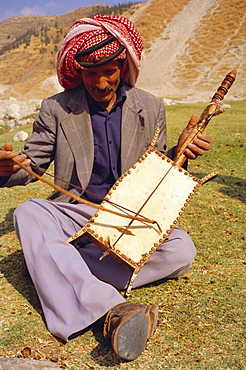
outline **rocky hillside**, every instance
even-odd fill
[[[142,64],[141,74],[138,82],[139,86],[159,96],[168,97],[187,97],[191,99],[206,100],[211,97],[225,75],[233,69],[237,69],[237,79],[230,92],[230,98],[246,98],[246,0],[182,0],[178,2],[167,0],[149,0],[142,12],[151,16],[146,18],[146,24],[153,13],[156,20],[156,35],[145,52]],[[143,13],[136,17],[135,22],[140,30],[145,26]],[[159,24],[164,17],[165,12],[169,15],[168,21],[163,28],[159,28]],[[176,12],[174,13],[174,3]],[[170,21],[170,13],[172,17]]]
[[[208,100],[226,74],[233,69],[237,70],[238,74],[236,82],[230,92],[230,98],[246,99],[246,79],[245,75],[246,65],[246,0],[150,0],[145,3],[135,5],[122,14],[131,18],[140,31],[145,46],[138,86],[147,90],[161,97],[180,99]],[[18,99],[41,99],[60,90],[55,74],[56,54],[64,35],[73,21],[81,17],[91,16],[96,7],[89,6],[74,10],[59,17],[49,17],[39,16],[11,18],[0,23],[0,99],[6,99],[12,97]],[[100,13],[106,12],[111,7],[99,5],[96,11]]]

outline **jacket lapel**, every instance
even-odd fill
[[[61,123],[62,128],[75,159],[76,167],[76,171],[80,182],[83,188],[86,188],[91,176],[94,158],[94,144],[92,128],[91,122],[86,96],[82,87],[76,91],[69,101],[67,105],[70,111],[70,112],[66,117]]]
[[[82,187],[86,188],[90,179],[92,171],[94,159],[94,142],[90,114],[84,89],[83,87],[76,90],[67,104],[70,112],[61,123],[61,126],[75,159],[77,174]],[[146,143],[146,136],[143,112],[143,105],[135,95],[133,89],[126,88],[126,92],[127,98],[123,106],[122,112],[121,145],[121,165],[122,173],[128,170],[143,154],[147,148]]]
[[[132,89],[127,89],[126,94],[127,98],[123,106],[122,113],[122,120],[121,143],[121,164],[122,174],[126,171],[142,156],[146,149],[145,130],[143,111],[143,105],[135,95]]]

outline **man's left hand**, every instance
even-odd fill
[[[194,140],[193,141],[193,142],[188,144],[186,149],[185,149],[184,153],[187,159],[196,159],[198,155],[199,156],[200,156],[204,155],[205,151],[209,150],[210,148],[210,144],[212,140],[211,136],[206,134],[198,134]],[[192,129],[195,125],[199,117],[195,114],[193,114],[190,119],[188,124],[184,130],[183,131],[178,140],[178,143],[176,148],[176,152],[177,152],[179,148],[180,148]]]

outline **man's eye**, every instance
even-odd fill
[[[107,69],[109,70],[105,70],[104,73],[107,75],[111,75],[116,72],[115,71],[114,69]]]
[[[92,71],[89,71],[84,74],[89,77],[91,76],[94,76],[96,73]]]

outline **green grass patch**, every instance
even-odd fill
[[[33,120],[37,118],[39,114],[40,113],[32,113],[28,115],[23,117],[21,120],[32,119]]]
[[[218,117],[214,117],[205,131],[213,136],[212,149],[204,156],[194,161],[190,161],[189,172],[200,178],[217,168],[221,172],[216,178],[204,185],[194,197],[182,218],[179,225],[190,234],[197,247],[197,255],[192,268],[186,275],[178,279],[158,282],[143,288],[134,290],[131,299],[135,302],[158,304],[160,308],[160,316],[156,334],[150,339],[144,352],[137,360],[128,363],[117,360],[100,333],[89,331],[74,342],[64,345],[50,335],[45,327],[39,302],[31,281],[21,275],[22,252],[13,228],[12,215],[15,208],[27,199],[38,197],[45,197],[52,191],[42,183],[36,183],[24,188],[1,189],[0,237],[1,271],[0,299],[1,307],[0,330],[1,328],[0,356],[18,357],[24,347],[29,346],[32,350],[31,358],[53,360],[67,369],[171,369],[179,370],[210,369],[241,370],[245,369],[245,307],[246,221],[245,217],[246,187],[245,162],[246,156],[245,115],[245,101],[240,102],[230,102],[231,108]],[[204,104],[167,106],[168,138],[168,148],[175,144],[178,136],[186,124],[192,113],[200,114],[204,108]],[[16,130],[0,136],[2,145],[6,141],[11,141]],[[18,152],[22,148],[23,143],[14,143],[14,150]],[[20,130],[32,130],[29,126]]]

